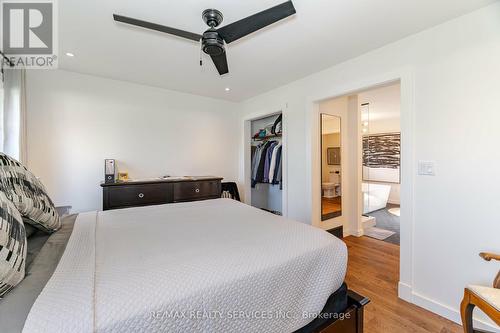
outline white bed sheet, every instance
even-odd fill
[[[25,324],[24,332],[256,332],[291,332],[313,321],[311,315],[319,313],[332,293],[340,287],[345,277],[347,262],[347,251],[344,243],[323,230],[279,217],[229,199],[219,199],[208,201],[174,204],[79,214],[66,250],[53,276],[36,301]]]

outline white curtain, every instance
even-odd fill
[[[24,69],[16,69],[4,68],[3,96],[2,128],[1,148],[4,153],[18,160],[22,163],[26,163],[27,158],[26,153],[26,73]]]

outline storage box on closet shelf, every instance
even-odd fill
[[[267,125],[265,128],[261,129],[253,136],[253,140],[256,141],[265,141],[269,139],[277,139],[281,137],[282,133],[282,116],[283,115],[279,114],[272,124]]]
[[[263,141],[271,139],[278,139],[282,137],[282,133],[281,132],[273,133],[266,128],[267,129],[262,129],[257,133],[253,136],[253,140],[258,141]]]

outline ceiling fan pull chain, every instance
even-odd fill
[[[200,62],[200,67],[203,66],[202,55],[202,41],[200,38],[200,54],[199,52],[200,57],[199,64]]]

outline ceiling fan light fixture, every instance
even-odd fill
[[[215,30],[207,30],[203,35],[202,42],[202,46],[203,52],[209,55],[214,56],[218,56],[224,53],[225,51],[224,41]]]

